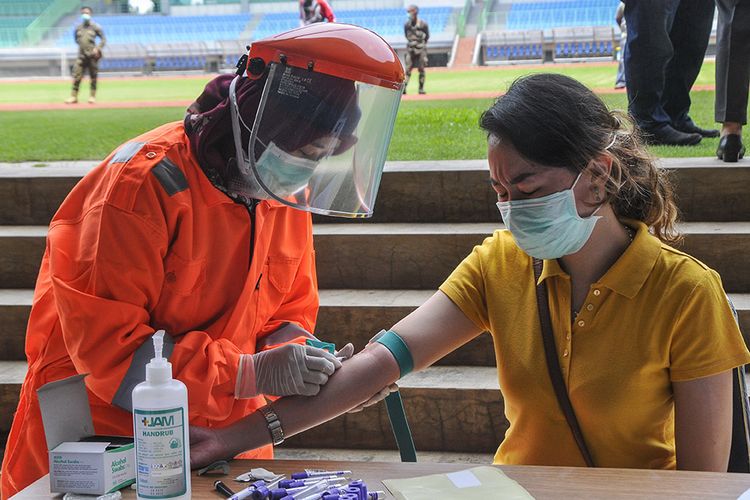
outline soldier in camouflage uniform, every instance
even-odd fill
[[[102,49],[106,42],[104,34],[100,26],[91,20],[92,8],[83,6],[81,9],[81,18],[82,22],[76,28],[74,34],[75,40],[79,47],[79,51],[78,56],[73,68],[73,83],[71,95],[65,102],[68,104],[74,104],[78,102],[78,92],[84,71],[88,70],[90,77],[90,96],[88,101],[91,105],[96,102],[97,75],[98,73],[98,62],[102,54]],[[100,38],[99,45],[96,44],[96,37]]]
[[[407,9],[409,19],[404,26],[404,31],[407,41],[406,66],[406,75],[404,89],[404,94],[406,94],[406,89],[413,69],[416,67],[419,73],[419,94],[425,94],[424,88],[425,76],[425,67],[427,64],[427,50],[426,45],[429,38],[429,28],[427,22],[418,18],[418,7],[415,5],[410,5]]]

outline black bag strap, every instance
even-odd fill
[[[741,365],[733,370],[733,415],[732,436],[728,472],[735,472],[750,473],[750,406],[748,402],[748,390],[745,378],[745,367]],[[737,324],[741,327],[736,309],[730,298],[726,296]]]
[[[595,467],[591,454],[587,447],[568,395],[567,390],[560,367],[555,344],[550,316],[546,282],[543,281],[536,286],[536,296],[543,343],[549,376],[560,408],[563,412],[578,447],[588,467]],[[533,263],[535,283],[538,283],[542,272],[543,264],[542,260],[534,258]]]

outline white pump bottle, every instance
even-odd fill
[[[189,431],[187,388],[181,381],[172,378],[172,365],[162,355],[164,330],[159,330],[153,336],[155,357],[146,365],[146,379],[134,388],[132,394],[136,464],[136,483],[138,499],[162,499],[179,500],[191,498]]]

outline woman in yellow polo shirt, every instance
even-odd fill
[[[497,464],[585,465],[556,399],[547,372],[536,301],[532,257],[545,260],[540,280],[546,281],[551,319],[563,378],[589,450],[597,466],[726,471],[730,444],[732,393],[731,369],[750,362],[750,358],[716,272],[694,258],[668,246],[680,238],[676,228],[677,209],[666,173],[655,166],[628,119],[608,110],[602,101],[582,84],[561,75],[541,74],[518,79],[481,117],[481,126],[488,134],[489,179],[498,196],[498,206],[508,230],[498,230],[461,263],[432,298],[392,328],[407,345],[418,371],[485,331],[492,333],[509,428],[494,458]],[[297,433],[354,407],[377,400],[399,376],[399,364],[382,344],[372,343],[342,366],[315,398],[283,398],[272,405],[286,435]],[[192,454],[195,466],[270,442],[265,418],[257,412],[235,426],[217,431],[195,429]]]

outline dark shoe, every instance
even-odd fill
[[[719,130],[715,129],[705,129],[701,128],[694,123],[691,118],[686,121],[679,123],[673,123],[673,128],[681,132],[691,134],[695,133],[699,134],[703,137],[714,138],[720,136]]]
[[[686,133],[679,131],[668,125],[655,129],[644,129],[643,132],[646,142],[653,145],[672,145],[679,146],[696,145],[702,140],[702,136],[697,133]]]
[[[737,162],[738,160],[743,158],[745,152],[745,148],[742,143],[740,135],[734,134],[727,134],[721,138],[716,153],[718,158],[726,162]]]
[[[404,87],[403,92],[404,95],[408,94],[407,93],[407,91],[406,87]]]

